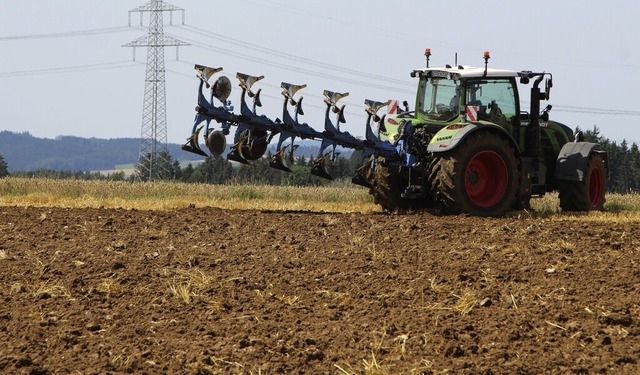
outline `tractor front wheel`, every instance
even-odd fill
[[[369,192],[374,198],[374,202],[382,207],[386,211],[391,212],[407,210],[412,207],[412,201],[401,197],[402,193],[408,185],[407,178],[401,174],[397,167],[393,168],[385,165],[383,158],[379,158],[376,163],[375,167],[371,168],[371,163],[369,163],[369,167],[366,172],[366,178],[370,183],[371,187]]]
[[[607,172],[604,157],[598,153],[593,153],[589,158],[586,169],[584,172],[584,177],[582,181],[559,181],[559,190],[560,206],[563,211],[579,211],[602,210],[605,202],[606,184],[606,178]]]
[[[441,204],[445,208],[452,213],[466,213],[479,216],[500,216],[514,207],[517,196],[519,180],[516,155],[508,141],[494,133],[482,132],[472,135],[452,150],[435,156],[431,166],[430,178],[432,189],[432,193]]]

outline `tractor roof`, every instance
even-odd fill
[[[424,76],[431,77],[439,77],[451,79],[491,77],[518,77],[519,73],[514,71],[502,69],[488,68],[485,76],[485,68],[466,66],[453,67],[447,66],[445,67],[435,67],[419,69],[414,70],[411,74],[412,77],[420,77]]]

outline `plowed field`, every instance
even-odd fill
[[[626,220],[599,221],[589,217],[554,216],[550,218],[513,217],[496,219],[461,216],[358,214],[246,211],[194,208],[159,211],[0,207],[0,373],[62,374],[69,373],[330,374],[510,374],[581,373],[638,374],[640,357],[640,223]]]

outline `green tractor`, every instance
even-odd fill
[[[489,53],[484,53],[485,67],[481,68],[462,66],[428,67],[430,51],[426,50],[427,68],[415,70],[410,75],[418,80],[415,110],[401,113],[394,119],[386,119],[380,137],[400,146],[401,160],[397,161],[382,157],[373,158],[361,168],[355,181],[368,186],[377,203],[388,211],[426,207],[438,207],[452,213],[465,213],[482,216],[499,216],[510,210],[528,208],[531,197],[539,197],[550,191],[559,191],[561,209],[569,211],[601,210],[605,201],[607,166],[607,154],[597,144],[583,142],[581,133],[574,136],[573,131],[565,125],[549,120],[550,105],[541,110],[540,102],[549,99],[552,82],[551,73],[519,72],[488,68]],[[521,109],[518,82],[522,84],[531,84],[529,111]],[[546,77],[544,89],[539,86]]]
[[[326,108],[323,132],[299,121],[302,111],[302,98],[295,94],[306,86],[282,82],[284,100],[282,119],[273,120],[256,112],[261,105],[260,90],[254,92],[251,87],[265,77],[237,73],[242,90],[240,114],[235,114],[227,99],[231,90],[229,79],[222,76],[211,86],[208,80],[223,69],[195,65],[200,82],[197,111],[191,134],[184,146],[184,150],[206,156],[197,139],[203,130],[205,143],[211,154],[221,155],[231,126],[238,126],[227,159],[246,164],[263,156],[274,136],[279,135],[276,152],[271,167],[290,172],[296,138],[320,140],[321,144],[312,173],[330,180],[337,146],[362,151],[363,161],[352,181],[367,187],[377,203],[385,210],[393,212],[428,208],[456,214],[461,213],[482,216],[500,216],[511,210],[526,209],[532,197],[540,197],[550,191],[559,191],[561,209],[568,211],[602,210],[605,200],[607,169],[607,153],[597,144],[584,142],[583,137],[562,124],[549,120],[550,105],[542,109],[541,102],[549,100],[552,78],[550,72],[514,71],[488,68],[489,52],[484,53],[484,68],[460,66],[429,67],[430,52],[426,49],[427,66],[410,74],[419,80],[414,110],[406,110],[393,119],[377,114],[388,102],[365,100],[367,118],[364,140],[340,130],[340,124],[345,123],[344,106],[337,103],[349,94],[324,90]],[[518,85],[531,85],[528,111],[521,108]],[[204,95],[204,85],[212,90],[209,100]],[[221,124],[221,129],[213,129],[212,120]],[[222,104],[216,106],[214,97]]]

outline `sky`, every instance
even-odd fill
[[[635,96],[640,80],[640,50],[638,46],[640,1],[622,0],[616,2],[555,0],[527,1],[460,1],[300,0],[226,0],[173,0],[168,3],[185,10],[173,13],[172,25],[168,12],[164,13],[165,33],[191,45],[180,47],[178,57],[175,47],[165,47],[167,134],[169,143],[184,143],[191,132],[198,85],[193,64],[224,68],[234,87],[230,98],[238,109],[240,93],[235,76],[236,72],[266,76],[253,87],[262,89],[263,107],[257,111],[272,118],[282,118],[281,82],[308,85],[303,91],[305,115],[299,119],[321,131],[324,123],[323,89],[347,93],[344,131],[364,136],[364,99],[408,101],[413,107],[416,83],[409,74],[414,69],[425,67],[424,49],[431,48],[431,67],[455,63],[481,67],[483,51],[491,51],[490,67],[514,70],[546,71],[553,74],[551,118],[574,128],[591,129],[596,125],[603,136],[613,140],[640,143],[640,101]],[[146,55],[146,48],[131,48],[122,46],[146,35],[147,15],[140,27],[140,13],[129,12],[149,1],[29,0],[0,0],[0,131],[27,132],[37,137],[138,138],[141,134]]]

